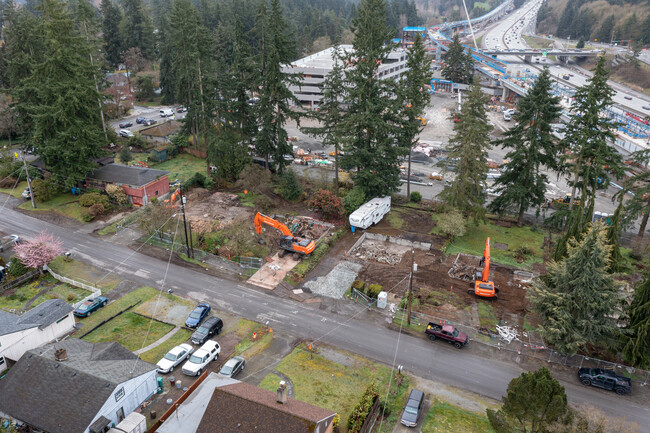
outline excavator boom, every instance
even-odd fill
[[[303,238],[295,237],[286,225],[272,218],[258,212],[255,217],[254,222],[256,233],[261,235],[262,229],[262,224],[266,224],[277,229],[282,232],[283,236],[280,245],[281,249],[280,253],[280,257],[283,257],[286,252],[295,253],[302,256],[311,254],[315,248],[315,242],[312,240]]]
[[[486,240],[485,248],[483,257],[484,261],[484,265],[482,273],[482,281],[484,282],[488,282],[489,280],[490,257],[490,239],[489,236]]]

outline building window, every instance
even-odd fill
[[[159,193],[158,190],[156,190],[155,193],[156,197]]]
[[[125,394],[125,392],[124,387],[121,387],[115,394],[115,399],[117,403],[121,398],[123,398]]]
[[[65,316],[64,316],[56,321],[57,324],[67,319],[68,317],[68,315],[67,315]]]
[[[118,423],[124,420],[125,418],[124,411],[123,407],[121,407],[117,410],[116,414],[118,419]]]

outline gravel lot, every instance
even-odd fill
[[[345,293],[353,283],[362,267],[362,265],[345,261],[337,265],[325,277],[319,277],[313,280],[307,282],[303,285],[315,294],[334,298],[341,299]]]

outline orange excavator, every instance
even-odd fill
[[[279,256],[283,258],[286,253],[293,253],[296,258],[308,256],[315,250],[315,241],[308,239],[294,236],[286,225],[272,218],[258,212],[255,217],[254,222],[257,234],[261,234],[263,223],[275,228],[282,232],[283,236],[280,242],[280,248]]]
[[[176,199],[180,194],[181,192],[180,188],[177,188],[172,194],[169,200],[164,200],[166,201],[164,202],[169,204],[165,207],[171,208],[178,207],[180,203],[174,203]]]
[[[489,280],[490,256],[490,240],[489,236],[486,240],[485,248],[483,257],[480,262],[480,266],[483,267],[482,271],[477,270],[475,276],[475,280],[468,291],[469,294],[474,294],[481,297],[492,298],[497,299],[497,294],[498,290],[495,286],[493,282]]]

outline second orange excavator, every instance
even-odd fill
[[[254,221],[256,233],[261,234],[263,223],[275,228],[282,232],[283,236],[280,242],[280,248],[279,256],[283,258],[286,253],[293,253],[295,258],[299,258],[310,255],[315,250],[315,241],[308,239],[294,236],[286,225],[270,217],[258,212],[255,217]]]
[[[483,267],[482,271],[477,270],[475,276],[475,280],[468,291],[469,294],[474,294],[481,297],[492,298],[497,299],[498,288],[495,288],[494,282],[489,280],[490,258],[490,238],[488,237],[486,241],[483,258],[481,259],[480,264]]]

